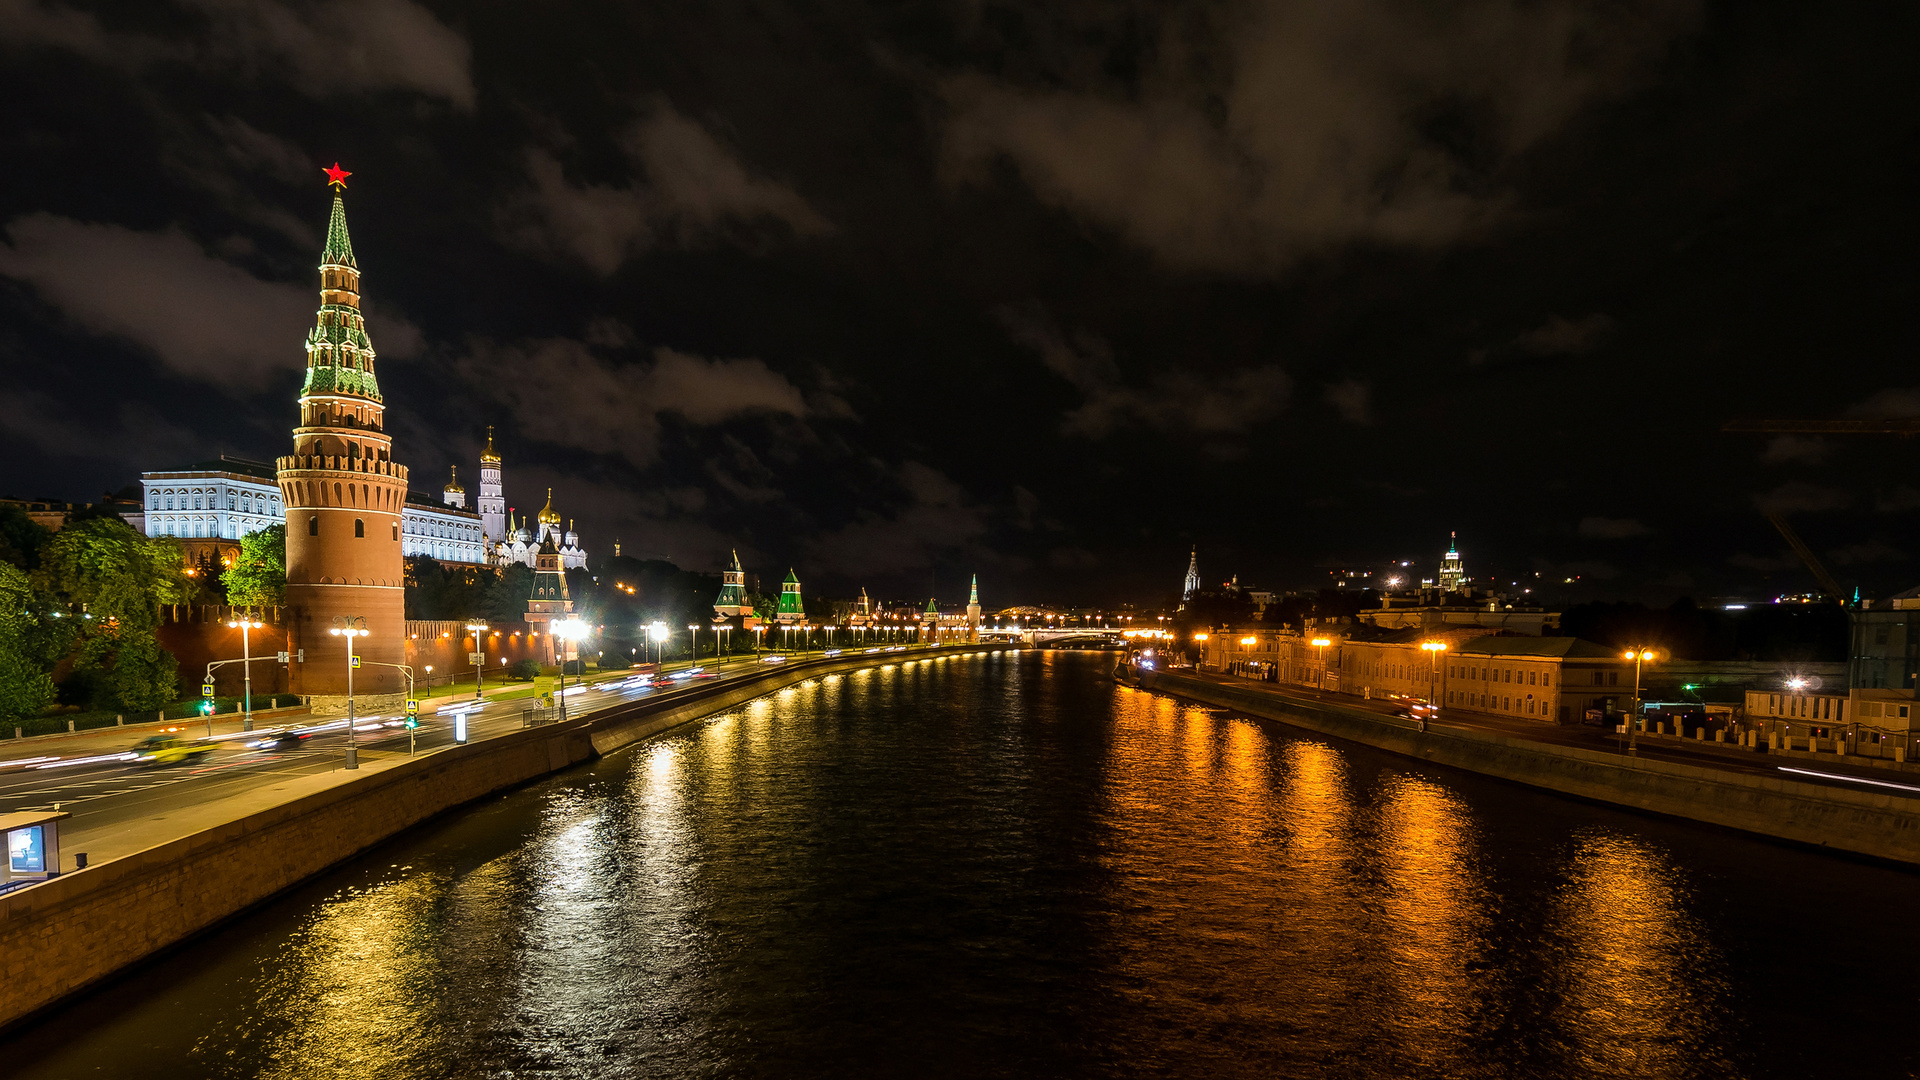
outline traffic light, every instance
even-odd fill
[[[215,702],[208,698],[201,703],[200,710],[203,715],[211,715],[215,707]]]
[[[409,715],[405,722],[405,728],[411,731],[419,728],[419,720],[417,715]]]

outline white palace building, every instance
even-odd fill
[[[183,542],[189,563],[211,567],[225,564],[238,554],[240,537],[285,520],[274,464],[224,456],[180,469],[142,473],[143,512],[122,516],[148,536],[174,536]],[[560,554],[563,570],[585,566],[588,556],[571,525],[563,530],[550,493],[535,529],[529,529],[524,517],[516,522],[504,499],[501,460],[490,433],[482,455],[480,494],[473,511],[466,508],[466,494],[455,473],[438,497],[409,490],[402,512],[402,556],[426,556],[448,564],[505,566],[516,562],[532,567],[540,545],[550,539]]]
[[[189,562],[211,566],[224,564],[238,553],[238,538],[285,520],[274,465],[225,455],[181,469],[143,473],[144,506],[143,521],[134,523],[148,536],[177,536],[186,548]],[[484,564],[486,548],[480,515],[435,501],[431,496],[409,491],[402,515],[403,556],[426,556],[451,564]]]

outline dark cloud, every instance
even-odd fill
[[[1067,334],[1034,305],[1000,308],[999,318],[1013,339],[1038,355],[1045,366],[1079,391],[1085,400],[1065,417],[1061,429],[1068,434],[1098,439],[1130,427],[1187,432],[1202,436],[1240,435],[1284,409],[1291,390],[1291,378],[1273,365],[1206,376],[1187,369],[1159,372],[1143,386],[1128,385],[1106,340],[1085,332]]]
[[[1580,536],[1599,539],[1623,539],[1648,535],[1652,530],[1640,521],[1627,518],[1612,518],[1591,516],[1580,519],[1576,531]]]
[[[501,212],[510,238],[525,248],[575,259],[601,274],[611,274],[630,257],[657,246],[689,247],[729,238],[754,244],[763,241],[771,229],[802,237],[830,234],[832,227],[804,198],[785,185],[753,174],[737,155],[697,123],[660,101],[621,135],[617,142],[645,179],[633,184],[594,184],[569,180],[560,161],[547,150],[529,150],[525,162],[533,187]]]
[[[1509,193],[1486,179],[1501,163],[1553,133],[1584,107],[1634,84],[1651,58],[1693,23],[1696,4],[1679,0],[1593,6],[1565,1],[1523,5],[1491,0],[1440,9],[1400,0],[1330,4],[1298,2],[1174,4],[1151,16],[1121,5],[1096,14],[1070,6],[1029,18],[1067,38],[1147,37],[1129,80],[1093,64],[1054,63],[1019,79],[963,70],[940,80],[947,166],[956,181],[981,182],[988,163],[1009,160],[1039,197],[1115,229],[1176,266],[1260,273],[1349,241],[1434,246],[1471,234],[1506,211]]]
[[[1755,497],[1755,502],[1763,511],[1771,513],[1815,512],[1837,510],[1849,506],[1853,501],[1852,495],[1845,491],[1804,482],[1797,481],[1787,483]]]
[[[97,333],[117,335],[152,350],[173,372],[201,381],[252,387],[264,385],[275,375],[302,369],[306,359],[292,328],[311,323],[316,301],[311,287],[262,281],[244,270],[209,254],[178,228],[148,234],[113,225],[85,223],[45,214],[17,218],[6,226],[7,246],[0,246],[0,274],[27,283],[76,326]],[[402,357],[418,350],[423,342],[418,329],[401,320],[378,320],[369,315],[370,332],[378,350]]]
[[[60,5],[29,0],[0,0],[0,46],[57,48],[71,51],[92,60],[132,70],[161,62],[184,62],[207,74],[221,77],[274,78],[315,98],[345,92],[404,90],[441,98],[462,109],[472,109],[476,98],[469,43],[420,5],[406,0],[333,0],[311,3],[276,3],[269,0],[181,0],[193,14],[175,25],[205,29],[203,34],[188,42],[145,34],[112,32],[93,15]]]
[[[907,460],[891,472],[895,491],[885,509],[864,511],[853,521],[825,533],[807,544],[808,562],[826,572],[848,579],[892,577],[966,551],[982,539],[990,527],[988,510],[972,502],[964,490],[947,475],[923,463]]]
[[[1769,439],[1761,455],[1761,461],[1771,464],[1792,463],[1818,464],[1826,460],[1832,449],[1831,444],[1822,438],[1790,435],[1777,435]]]
[[[1572,321],[1555,314],[1540,326],[1516,336],[1513,343],[1520,351],[1537,356],[1579,355],[1594,351],[1611,332],[1614,326],[1613,320],[1607,315],[1596,313]]]
[[[1371,424],[1373,420],[1371,388],[1364,383],[1350,379],[1326,386],[1324,393],[1325,398],[1347,422],[1359,425]]]
[[[545,443],[620,457],[638,467],[652,466],[660,455],[661,416],[672,413],[691,425],[708,426],[753,414],[777,414],[800,418],[810,413],[802,391],[759,359],[706,359],[663,347],[653,351],[651,363],[604,356],[580,340],[558,338],[518,344],[476,341],[455,366],[467,383],[488,393],[496,404],[512,411],[522,432]]]

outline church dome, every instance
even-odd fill
[[[487,445],[481,456],[481,461],[485,464],[500,465],[501,459],[494,447],[492,426],[489,425]]]
[[[547,503],[536,519],[541,524],[558,526],[561,520],[560,515],[553,509],[551,489],[549,487]]]
[[[449,493],[464,493],[464,487],[458,482],[457,475],[457,466],[453,466],[451,470],[451,477],[449,482],[443,490]]]

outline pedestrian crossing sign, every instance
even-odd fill
[[[351,658],[351,662],[350,666],[355,669],[361,668],[361,658],[357,656]]]
[[[409,699],[406,703],[406,712],[410,714],[417,714],[419,710],[419,701],[414,699]]]
[[[215,688],[213,682],[207,682],[202,684],[202,695],[206,698],[211,698],[215,696]]]

